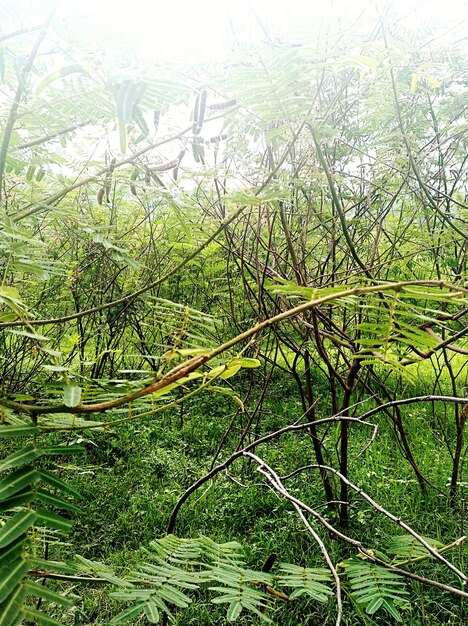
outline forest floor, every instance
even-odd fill
[[[64,474],[83,493],[82,510],[69,545],[54,547],[58,556],[76,552],[87,558],[108,563],[120,571],[129,571],[141,558],[141,551],[151,540],[164,536],[171,510],[187,488],[210,469],[220,442],[237,408],[232,399],[206,394],[155,418],[122,426],[114,432],[100,433],[90,431],[82,437],[88,453],[73,465],[64,466]],[[432,407],[418,404],[404,412],[408,437],[421,471],[434,486],[423,495],[411,468],[396,446],[391,424],[382,416],[378,419],[379,429],[375,442],[359,457],[359,452],[368,443],[369,432],[356,428],[351,437],[350,479],[378,502],[410,524],[421,534],[447,544],[464,534],[463,503],[451,510],[447,505],[446,487],[450,474],[450,455],[442,439],[440,425],[448,416],[433,413]],[[225,473],[206,483],[190,497],[181,509],[175,533],[182,537],[208,536],[217,542],[235,540],[243,544],[249,566],[260,570],[270,553],[276,553],[279,561],[310,567],[324,567],[323,559],[312,537],[307,533],[292,506],[265,486],[250,459],[240,459]],[[405,623],[411,626],[446,624],[461,626],[468,615],[465,603],[448,595],[416,585],[413,590],[414,604],[403,612]],[[291,423],[301,416],[301,407],[293,386],[281,378],[274,381],[254,429],[257,435],[272,432]],[[371,549],[378,550],[393,536],[401,533],[390,520],[380,515],[360,497],[356,496],[351,505],[349,534]],[[314,460],[310,435],[303,433],[292,433],[259,448],[258,453],[282,476]],[[120,606],[108,598],[104,588],[86,591],[75,587],[76,605],[63,619],[75,626],[105,626]],[[335,604],[321,605],[300,599],[290,603],[277,603],[268,614],[275,624],[287,626],[335,624]],[[175,614],[175,625],[226,625],[225,610],[214,605],[203,594],[189,608]],[[302,472],[288,481],[288,490],[315,508],[325,500],[317,473]],[[345,598],[345,624],[388,624],[388,618],[367,615]],[[235,449],[247,418],[240,412],[217,460],[224,460]],[[354,551],[318,528],[335,564],[352,555]],[[433,561],[419,565],[418,574],[448,579]],[[451,559],[462,569],[468,555],[463,547],[451,552]],[[323,433],[329,444],[337,438],[334,426]],[[321,507],[323,516],[333,523],[335,514]],[[240,620],[241,625],[259,623],[248,616]],[[326,417],[327,409],[318,402],[319,409]]]

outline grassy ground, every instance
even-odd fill
[[[164,535],[171,510],[184,490],[209,469],[214,453],[235,409],[230,398],[206,395],[193,399],[184,408],[141,423],[126,424],[113,433],[93,433],[85,443],[87,451],[78,468],[69,467],[64,474],[83,494],[83,512],[71,539],[71,550],[89,558],[106,562],[118,568],[128,569],[140,559],[140,549],[153,539]],[[396,445],[391,426],[384,417],[379,417],[379,432],[375,442],[362,456],[356,457],[367,441],[369,432],[361,427],[352,429],[350,478],[376,500],[409,523],[423,535],[449,543],[464,533],[461,503],[454,510],[448,506],[445,486],[450,475],[450,455],[443,441],[441,427],[449,423],[452,414],[437,406],[413,405],[403,411],[409,439],[422,472],[435,487],[422,494],[410,466],[402,457]],[[277,552],[279,560],[311,567],[323,566],[323,560],[312,538],[304,529],[291,505],[266,488],[251,462],[240,459],[231,469],[231,474],[245,486],[241,487],[223,474],[205,485],[186,502],[179,516],[176,534],[189,537],[206,535],[217,541],[236,540],[244,545],[249,565],[259,569],[271,552]],[[449,624],[459,626],[468,619],[467,606],[451,595],[416,586],[411,586],[411,609],[404,611],[404,623],[413,626]],[[391,536],[402,533],[392,522],[376,512],[357,495],[352,501],[349,534],[373,549],[382,548]],[[257,451],[281,476],[314,460],[311,441],[307,434],[287,434],[279,441],[260,447]],[[117,611],[117,605],[108,599],[104,589],[86,590],[76,587],[72,591],[78,604],[65,619],[75,626],[104,626]],[[290,423],[301,413],[294,387],[284,380],[277,380],[271,388],[259,427],[265,434]],[[334,601],[325,606],[298,600],[278,607],[269,614],[275,624],[287,626],[323,625],[334,624],[336,613]],[[211,604],[208,597],[201,596],[191,607],[175,616],[175,625],[195,624],[201,626],[226,624],[225,611]],[[286,485],[295,495],[312,506],[319,506],[324,500],[318,473],[304,472],[289,480]],[[369,617],[345,598],[345,625],[394,623],[386,615]],[[452,584],[457,582],[437,565],[428,561],[414,568],[419,573]],[[354,552],[319,529],[336,564]],[[241,416],[220,456],[224,459],[235,446],[245,418]],[[335,466],[337,430],[333,427],[324,435]],[[462,570],[468,555],[462,548],[449,553],[451,558]],[[257,624],[260,620],[246,616],[239,624]],[[326,417],[326,406],[323,402],[318,411]],[[332,521],[332,514],[320,509]]]

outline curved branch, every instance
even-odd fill
[[[306,311],[341,298],[346,298],[368,294],[402,290],[406,286],[418,285],[437,286],[459,292],[468,293],[467,289],[451,285],[443,281],[403,281],[403,282],[352,288],[341,292],[326,295],[304,303],[261,322],[214,349],[202,356],[193,358],[173,368],[161,379],[153,382],[141,389],[112,400],[91,404],[79,405],[75,407],[44,405],[30,405],[0,397],[0,406],[4,406],[29,415],[38,415],[48,413],[63,413],[74,414],[100,412],[104,412],[118,407],[161,390],[191,373],[209,361],[259,332],[280,322],[296,316]],[[462,398],[456,401],[464,402]]]
[[[468,592],[456,588],[415,574],[392,565],[375,556],[373,552],[365,548],[361,542],[346,535],[333,526],[322,516],[317,511],[289,493],[280,480],[275,479],[271,473],[271,468],[260,458],[259,471],[263,468],[268,471],[260,471],[265,476],[274,489],[294,505],[309,513],[333,535],[358,549],[358,551],[368,558],[368,560],[403,576],[422,583],[451,593],[464,598],[468,598]]]
[[[246,453],[260,445],[280,437],[286,433],[306,430],[313,426],[335,422],[345,421],[357,423],[373,428],[375,433],[378,426],[367,422],[362,422],[359,418],[333,416],[300,424],[296,423],[285,427],[258,439],[252,442],[244,448],[233,453],[227,460],[213,468],[189,487],[180,498],[174,507],[168,523],[167,531],[168,535],[174,531],[179,511],[186,500],[201,486],[220,472],[226,469],[237,459],[241,457]]]
[[[361,496],[374,508],[379,512],[393,521],[397,525],[402,528],[419,542],[431,555],[442,563],[462,580],[463,584],[468,583],[468,576],[465,574],[444,557],[410,526],[375,501],[365,492],[359,487],[355,485],[340,472],[337,470],[328,466],[317,464],[310,464],[309,468],[330,472],[339,477],[341,481],[345,482],[350,488]]]

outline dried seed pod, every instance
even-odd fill
[[[156,134],[158,130],[160,118],[160,111],[156,110],[154,110],[153,115],[154,133]]]
[[[193,142],[192,145],[192,151],[195,162],[198,163],[200,162],[200,158],[199,154],[198,145],[196,142]]]
[[[232,99],[221,103],[213,104],[209,106],[208,107],[209,110],[218,111],[224,110],[228,108],[230,108],[236,105],[237,103],[236,99]]]
[[[137,196],[138,196],[136,188],[136,187],[133,183],[131,184],[130,185],[130,191],[132,195]]]
[[[179,159],[174,159],[172,160],[164,163],[150,168],[152,172],[161,172],[166,171],[175,167],[179,165]]]
[[[176,182],[178,178],[178,172],[179,168],[177,167],[175,167],[172,172],[173,180]]]
[[[198,122],[198,126],[201,128],[203,124],[205,117],[206,112],[207,96],[207,92],[208,91],[204,90],[201,92],[199,104],[198,118],[197,120]]]
[[[104,193],[105,192],[104,187],[102,187],[98,190],[97,197],[97,201],[99,205],[103,205]]]
[[[184,149],[182,149],[179,153],[177,158],[179,162],[179,164],[182,160],[185,154],[186,150]]]
[[[197,93],[193,115],[194,125],[198,126],[199,113],[200,95],[201,94]]]
[[[199,144],[198,147],[198,149],[200,160],[203,166],[204,164],[205,166],[205,152],[203,144]]]
[[[113,157],[109,165],[109,172],[112,173],[114,171],[116,163],[116,159],[117,158]]]

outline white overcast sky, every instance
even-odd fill
[[[86,18],[88,35],[92,37],[89,24],[95,24],[99,44],[133,49],[149,60],[153,58],[169,58],[176,60],[208,61],[218,59],[229,52],[235,41],[247,44],[263,37],[259,22],[263,23],[268,30],[278,36],[314,29],[320,24],[339,20],[344,25],[354,22],[357,26],[367,21],[375,23],[377,14],[376,7],[380,9],[390,4],[406,26],[425,24],[445,28],[448,43],[468,36],[468,0],[336,0],[111,0],[60,0],[60,10],[74,15],[79,23],[81,15]],[[47,0],[32,2],[35,7],[47,4]],[[28,0],[15,0],[19,3]]]

